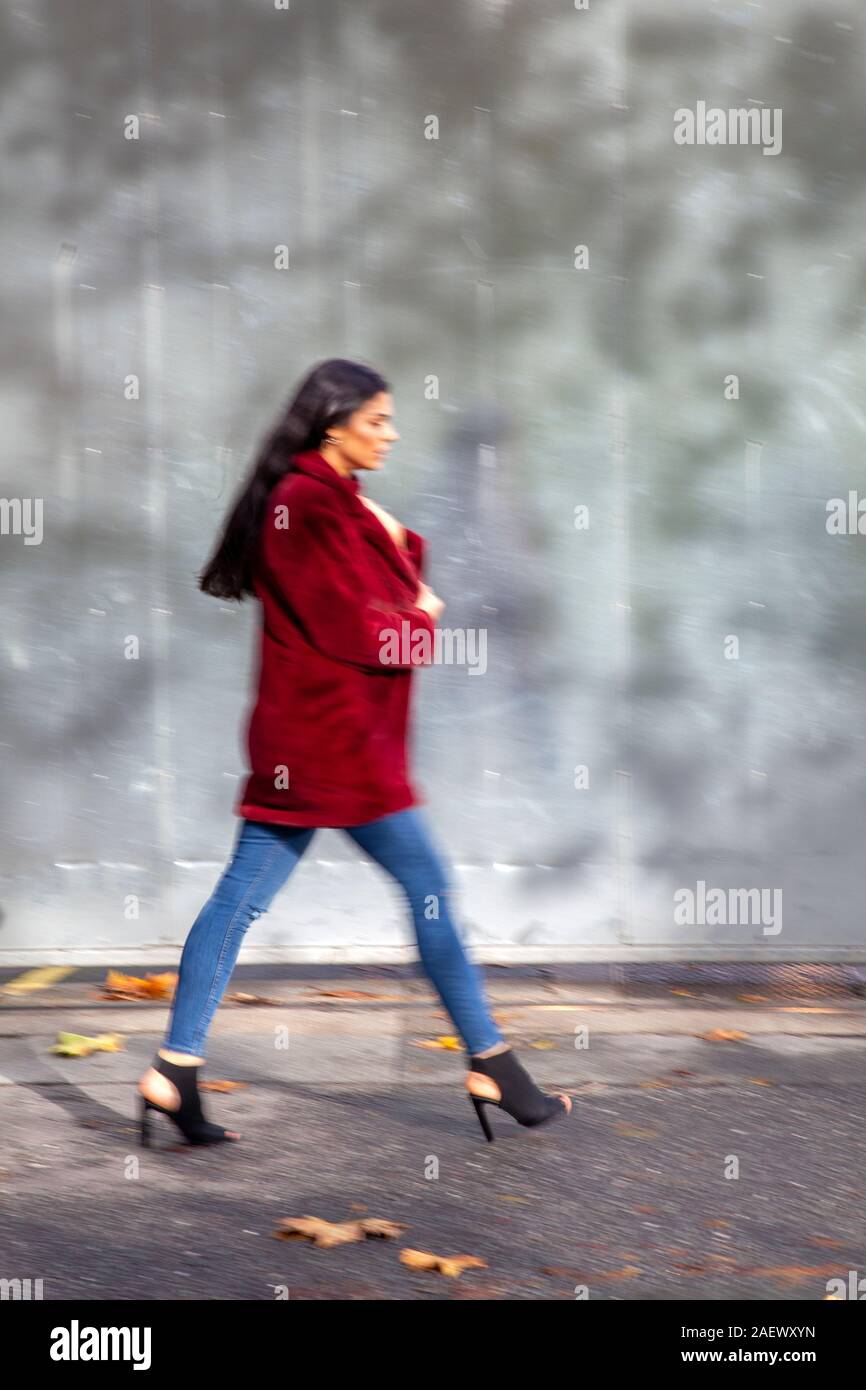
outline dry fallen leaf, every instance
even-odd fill
[[[144,978],[127,975],[117,971],[109,970],[101,992],[102,997],[112,999],[134,1000],[153,999],[171,999],[177,982],[177,972],[168,972],[158,975],[149,974]]]
[[[209,1091],[221,1093],[227,1093],[232,1092],[238,1089],[246,1088],[248,1083],[221,1079],[212,1079],[214,1080],[198,1081],[198,1089],[202,1091]]]
[[[319,996],[342,999],[399,1002],[404,1002],[404,996],[373,993],[368,991],[350,990],[328,990],[317,987],[309,986],[310,990]]]
[[[617,1132],[625,1137],[644,1138],[648,1138],[657,1137],[658,1131],[649,1128],[631,1125],[625,1122],[618,1122],[613,1127]]]
[[[400,1251],[400,1261],[411,1268],[437,1272],[447,1277],[456,1278],[467,1268],[488,1268],[487,1264],[482,1260],[473,1256],[461,1255],[445,1257],[414,1249],[405,1248]]]
[[[402,1231],[407,1229],[407,1225],[380,1218],[362,1218],[360,1222],[364,1235],[368,1238],[379,1238],[383,1239],[396,1237]]]
[[[97,1051],[118,1052],[123,1050],[122,1034],[105,1034],[94,1037],[61,1031],[58,1035],[58,1043],[49,1048],[50,1052],[63,1056],[74,1057],[86,1057]]]
[[[778,1011],[811,1014],[836,1014],[842,1012],[842,1010],[830,1007],[804,1006],[780,1006]]]
[[[751,1078],[746,1078],[748,1083],[763,1086],[774,1086],[778,1083],[769,1079],[758,1077],[749,1077]]]
[[[829,1275],[838,1274],[838,1264],[829,1263],[822,1266],[787,1266],[767,1267],[735,1266],[732,1272],[745,1275],[749,1277],[764,1276],[795,1284]]]
[[[259,1006],[278,1006],[284,1003],[282,1000],[243,992],[235,992],[225,996],[226,1002],[233,1002],[246,1005]]]
[[[699,1038],[710,1041],[729,1041],[746,1040],[749,1036],[747,1033],[736,1030],[715,1029],[695,1035]]]
[[[420,1047],[429,1049],[460,1050],[462,1046],[458,1038],[451,1036],[440,1036],[439,1038],[431,1040],[415,1040],[414,1045]]]
[[[40,967],[27,971],[8,982],[3,988],[4,993],[14,996],[19,996],[47,988],[74,973],[75,967]]]
[[[675,995],[691,997],[695,997],[694,992],[689,990],[676,988],[671,990],[670,992]]]
[[[528,1046],[538,1050],[543,1050],[554,1049],[556,1046],[555,1042],[543,1039],[528,1042]]]
[[[755,994],[743,993],[736,996],[738,1000],[749,1002],[766,1002],[768,997],[760,994]]]
[[[310,1239],[318,1248],[331,1248],[338,1245],[357,1242],[369,1238],[394,1238],[407,1227],[403,1224],[375,1218],[365,1218],[339,1223],[333,1223],[314,1217],[307,1216],[302,1218],[283,1218],[274,1234],[275,1238],[289,1240]]]

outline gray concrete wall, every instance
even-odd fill
[[[360,356],[392,380],[402,442],[367,491],[430,540],[431,582],[446,600],[448,625],[487,629],[487,673],[442,664],[417,676],[416,776],[459,883],[461,921],[483,959],[661,956],[841,959],[866,954],[860,909],[866,754],[864,720],[864,536],[829,534],[826,506],[864,483],[864,13],[855,3],[653,3],[445,0],[433,5],[293,0],[287,11],[259,1],[33,3],[2,12],[0,139],[5,213],[2,495],[11,521],[0,538],[4,591],[0,962],[171,960],[232,848],[258,614],[201,595],[194,581],[256,444],[302,374],[325,355]],[[336,832],[323,830],[272,911],[253,926],[243,958],[381,958],[406,951],[410,932],[394,889]],[[674,111],[697,104],[783,111],[783,149],[674,143]],[[775,920],[676,921],[674,894],[702,883],[725,891],[764,889]],[[42,537],[27,544],[10,503],[43,499]]]

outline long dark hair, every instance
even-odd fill
[[[210,559],[198,579],[198,588],[211,596],[241,600],[247,595],[253,595],[252,562],[259,538],[268,497],[276,484],[292,469],[294,454],[318,447],[330,427],[343,423],[372,396],[391,389],[385,379],[371,368],[351,360],[336,358],[320,362],[310,371],[266,439],[238,493]]]

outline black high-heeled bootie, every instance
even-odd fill
[[[494,1138],[484,1105],[494,1105],[506,1111],[523,1126],[536,1127],[571,1113],[571,1101],[566,1095],[549,1095],[539,1089],[529,1076],[512,1050],[485,1057],[470,1056],[466,1087],[487,1140],[492,1143]]]
[[[219,1142],[233,1138],[229,1130],[207,1121],[203,1113],[197,1080],[200,1064],[191,1065],[177,1064],[163,1058],[157,1054],[152,1064],[153,1068],[168,1079],[176,1087],[181,1102],[177,1109],[171,1109],[152,1100],[140,1090],[140,1140],[142,1146],[150,1146],[149,1110],[153,1110],[166,1115],[181,1132],[189,1144],[199,1145]]]

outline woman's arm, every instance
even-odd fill
[[[309,498],[289,503],[288,528],[274,526],[274,511],[269,512],[263,536],[264,557],[288,606],[295,615],[311,645],[329,658],[372,671],[430,664],[412,653],[419,632],[434,636],[435,626],[432,616],[418,607],[384,605],[365,591],[362,577],[357,567],[348,519],[335,507]],[[399,660],[395,660],[393,641],[382,660],[389,631],[399,635]],[[429,651],[430,643],[421,642],[420,652]]]
[[[426,559],[427,545],[425,539],[419,534],[405,527],[406,549],[409,557],[414,565],[419,577],[423,578],[426,570]]]
[[[359,500],[371,511],[376,515],[391,535],[396,544],[401,548],[406,549],[406,530],[400,522],[382,507],[368,498],[360,496]]]
[[[419,576],[423,577],[425,566],[426,542],[422,536],[406,527],[379,505],[364,497],[359,497],[360,501],[376,514],[389,531],[398,546],[406,553],[413,564]]]

